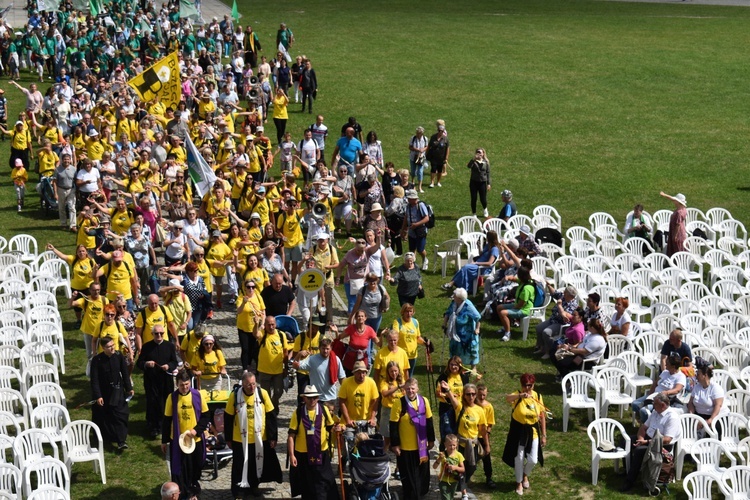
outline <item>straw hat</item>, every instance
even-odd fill
[[[184,454],[188,454],[192,453],[196,447],[195,441],[193,437],[190,433],[190,431],[187,431],[180,435],[179,440],[179,445]]]
[[[307,397],[318,397],[321,395],[320,394],[315,386],[316,385],[306,385],[303,392],[300,396]]]

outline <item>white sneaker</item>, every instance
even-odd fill
[[[488,210],[485,208],[483,212],[483,215],[486,219],[489,215],[488,214]]]
[[[428,270],[428,266],[429,262],[427,258],[424,258],[422,268],[421,270],[423,271],[427,271]]]
[[[424,190],[421,188],[419,188],[419,193],[424,193]]]
[[[438,187],[442,187],[442,185],[439,181],[437,184]]]
[[[434,184],[432,182],[429,186],[429,188],[434,188]]]
[[[504,342],[508,342],[510,339],[511,334],[510,332],[506,332],[501,339]]]

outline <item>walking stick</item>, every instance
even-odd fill
[[[342,459],[341,450],[342,445],[341,440],[341,431],[336,431],[337,444],[338,464],[340,483],[342,499],[346,499],[346,495],[345,491],[343,473]]]
[[[435,386],[434,379],[433,367],[430,350],[427,348],[425,353],[426,355],[426,366],[428,381],[428,383],[431,389],[429,391],[430,398],[430,402],[433,408],[437,408],[434,390]]]

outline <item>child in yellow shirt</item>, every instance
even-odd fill
[[[28,181],[28,174],[23,164],[22,159],[18,158],[15,161],[15,165],[11,172],[11,178],[13,182],[17,197],[17,211],[21,213],[24,202],[25,192],[25,186]]]
[[[441,500],[452,500],[458,485],[460,477],[465,471],[463,455],[457,450],[458,446],[458,437],[452,433],[445,436],[444,445],[445,451],[440,453],[433,466],[434,470],[442,466],[438,477],[439,483],[440,496]]]

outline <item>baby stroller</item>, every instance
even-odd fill
[[[41,208],[45,211],[45,214],[49,214],[50,211],[58,211],[58,201],[57,201],[50,177],[42,176],[39,183],[37,184],[36,189],[40,195]]]
[[[298,323],[294,317],[286,315],[279,315],[275,317],[278,331],[283,332],[286,336],[289,343],[293,344],[295,340],[300,333]],[[296,371],[289,363],[288,371],[288,375],[284,380],[284,390],[287,391],[294,386],[294,382],[296,378]]]
[[[379,434],[374,434],[354,447],[352,442],[345,440],[345,447],[348,469],[352,484],[345,482],[346,500],[397,500],[398,497],[395,492],[390,491],[389,484],[390,474],[390,459],[384,449],[384,437]]]

